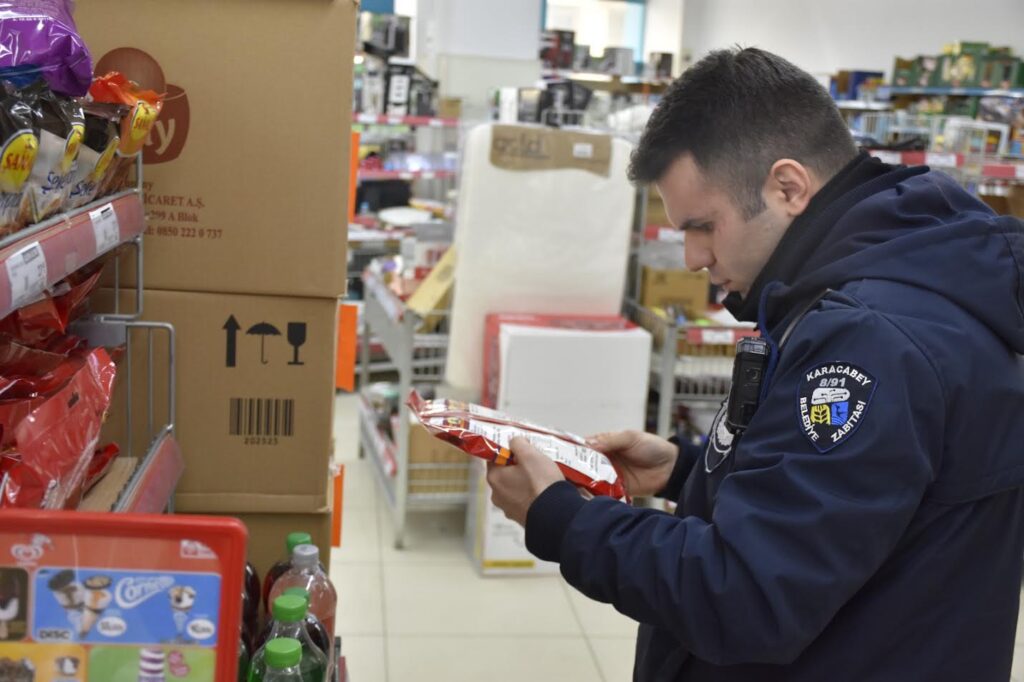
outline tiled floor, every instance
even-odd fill
[[[420,513],[411,515],[405,550],[396,551],[389,509],[377,487],[371,462],[357,458],[358,432],[356,404],[351,396],[338,397],[336,416],[336,456],[346,467],[342,547],[333,551],[331,573],[339,594],[337,628],[353,682],[626,682],[631,679],[635,624],[610,607],[590,601],[571,588],[559,577],[479,578],[465,555],[462,542],[463,513]],[[1011,682],[1024,682],[1024,630],[1018,627],[1018,653]]]

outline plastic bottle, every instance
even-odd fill
[[[258,623],[259,617],[260,600],[262,595],[260,578],[255,568],[251,563],[247,561],[245,566],[244,589],[249,599],[251,605],[250,609],[254,610],[254,621]]]
[[[282,595],[273,601],[272,609],[274,621],[267,644],[256,652],[251,661],[250,671],[260,675],[266,670],[266,650],[277,639],[293,639],[299,642],[302,650],[301,661],[299,665],[303,679],[307,682],[323,682],[329,669],[327,654],[315,645],[306,630],[304,621],[307,605],[304,598],[294,595]]]
[[[308,634],[313,643],[323,652],[328,653],[331,649],[332,639],[325,627],[314,615],[308,613],[309,599],[309,592],[303,587],[291,587],[284,590],[283,596],[297,596],[303,600],[306,606],[306,612],[304,618],[304,623]],[[254,650],[260,648],[269,640],[275,621],[271,618],[254,644]]]
[[[301,645],[296,639],[283,638],[271,641],[265,649],[266,665],[266,671],[260,674],[256,674],[250,671],[249,682],[308,682],[308,678],[301,672],[302,649]]]
[[[246,682],[250,660],[248,647],[243,636],[239,640],[238,667],[237,678],[238,682]]]
[[[292,567],[275,582],[270,595],[272,600],[283,594],[286,589],[292,587],[303,587],[309,594],[309,612],[319,619],[326,629],[329,635],[333,635],[337,602],[337,592],[319,561],[319,550],[315,545],[305,544],[295,547],[292,558]]]
[[[263,608],[265,612],[270,613],[270,592],[277,579],[291,568],[291,559],[294,549],[301,544],[312,544],[312,537],[308,532],[295,531],[286,535],[286,558],[275,563],[268,571],[264,578],[262,593]]]

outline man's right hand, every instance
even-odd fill
[[[598,434],[587,439],[589,446],[607,456],[617,466],[623,477],[623,482],[630,496],[652,496],[663,490],[668,483],[678,456],[678,446],[655,435],[638,431],[630,430],[618,432]]]

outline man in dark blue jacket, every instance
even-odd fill
[[[596,437],[593,444],[618,464],[632,495],[658,494],[679,503],[675,516],[604,499],[584,499],[549,460],[522,440],[512,444],[519,465],[490,470],[495,503],[526,528],[528,548],[540,558],[558,562],[569,584],[639,622],[635,681],[1006,681],[1011,670],[1024,545],[1024,234],[1018,219],[997,216],[948,177],[927,168],[890,167],[857,152],[834,104],[813,78],[777,56],[748,48],[712,53],[673,84],[649,122],[630,167],[633,181],[656,184],[673,224],[686,231],[686,265],[732,291],[726,303],[739,319],[754,321],[771,348],[756,410],[745,429],[729,428],[721,411],[703,452],[633,431]]]

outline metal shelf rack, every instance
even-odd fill
[[[148,346],[148,401],[146,405],[148,447],[128,477],[111,510],[121,512],[159,512],[172,507],[174,490],[184,467],[180,450],[174,436],[174,329],[168,324],[142,322],[142,237],[145,227],[145,213],[142,200],[142,175],[140,164],[134,187],[49,219],[0,239],[0,318],[36,299],[55,284],[110,251],[122,247],[132,249],[136,263],[135,311],[123,314],[117,306],[112,314],[97,315],[75,322],[74,332],[94,345],[126,346],[125,372],[118,380],[128,385],[127,419],[129,433],[122,455],[130,461],[134,454],[131,445],[133,424],[131,387],[132,383],[131,348],[133,338],[145,333]],[[166,418],[157,425],[154,416],[153,373],[154,333],[167,335],[170,377],[167,382],[170,393]]]
[[[410,471],[434,470],[444,475],[467,469],[469,464],[411,463],[409,448],[410,411],[403,401],[415,384],[439,383],[443,378],[448,346],[447,333],[417,334],[422,321],[372,273],[366,272],[363,277],[365,287],[364,312],[367,333],[363,333],[360,366],[360,385],[366,387],[370,380],[370,335],[375,336],[393,362],[399,377],[398,383],[400,400],[395,441],[391,441],[378,429],[368,403],[361,404],[360,429],[360,456],[369,455],[393,517],[396,531],[395,548],[404,548],[406,517],[410,510],[431,510],[463,505],[468,501],[468,492],[416,492],[410,489]],[[435,311],[430,316],[448,316],[445,311]],[[438,484],[446,481],[434,479],[430,483]],[[465,481],[453,477],[452,483]]]
[[[622,314],[651,332],[655,348],[651,358],[651,386],[658,394],[656,434],[666,438],[674,435],[673,410],[680,404],[712,407],[722,402],[727,396],[730,385],[735,344],[744,337],[757,335],[757,331],[747,327],[703,326],[692,324],[677,325],[631,299],[625,299]]]

